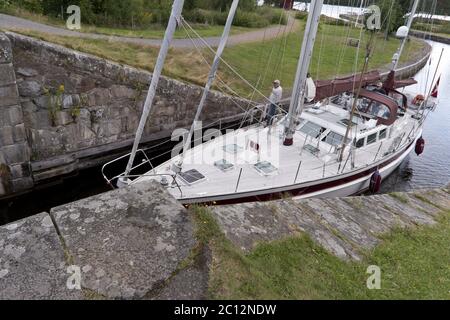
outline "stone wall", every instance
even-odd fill
[[[113,63],[97,57],[77,52],[63,47],[13,33],[2,34],[3,46],[8,54],[8,60],[3,59],[2,65],[1,80],[2,113],[8,113],[11,122],[1,123],[2,139],[0,143],[3,153],[11,158],[1,162],[11,167],[13,179],[32,174],[35,183],[52,177],[70,173],[78,169],[106,162],[106,155],[110,158],[112,153],[118,150],[126,150],[132,145],[137,126],[139,122],[151,77],[151,73]],[[162,77],[154,103],[154,107],[146,127],[143,143],[169,137],[175,128],[190,126],[202,92],[201,87]],[[203,116],[206,123],[239,115],[243,110],[238,106],[247,107],[247,102],[213,91],[208,98]],[[31,159],[31,172],[20,165],[26,160],[27,168]],[[32,186],[32,180],[25,186]],[[6,172],[4,180],[9,180]],[[19,96],[17,95],[16,78]]]
[[[419,38],[423,39],[430,40],[447,44],[450,44],[450,36],[444,37],[446,36],[440,36],[435,34],[431,34],[419,31],[413,30],[411,30],[410,33],[412,35]]]
[[[8,194],[22,191],[32,186],[33,182],[30,170],[30,151],[27,142],[25,126],[13,66],[13,58],[10,40],[5,35],[0,33],[0,197]]]
[[[207,243],[202,243],[196,232],[199,223],[205,223],[204,219],[196,218],[195,210],[187,210],[156,182],[146,182],[99,195],[55,208],[47,212],[0,227],[0,299],[72,299],[130,299],[175,300],[204,299],[208,297],[209,273],[217,259]],[[361,260],[365,252],[373,250],[392,229],[401,228],[413,229],[420,225],[434,225],[443,218],[443,212],[450,209],[449,187],[388,195],[379,195],[367,197],[299,200],[286,199],[278,201],[212,207],[208,209],[217,222],[219,228],[235,247],[245,253],[251,253],[259,243],[267,243],[306,234],[316,243],[343,260]],[[76,279],[71,277],[78,273],[79,286],[75,287]],[[67,283],[74,285],[68,288]]]
[[[200,299],[204,297],[207,285],[207,272],[199,272],[197,267],[186,263],[198,244],[195,238],[193,220],[184,207],[180,204],[155,182],[117,190],[64,206],[52,209],[51,213],[44,213],[4,226],[0,226],[0,300],[10,299],[43,300],[118,299]]]

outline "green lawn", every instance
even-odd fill
[[[290,238],[272,243],[259,245],[254,251],[247,255],[230,243],[221,232],[208,210],[204,208],[193,208],[198,227],[198,238],[201,243],[209,244],[213,253],[213,264],[211,268],[209,294],[211,299],[370,299],[450,299],[450,211],[444,212],[438,224],[432,227],[419,227],[407,230],[398,229],[383,238],[383,243],[370,252],[366,252],[362,262],[345,262],[333,256],[304,235]],[[381,290],[368,290],[366,284],[369,276],[366,272],[369,265],[375,265],[381,267]]]
[[[268,41],[243,44],[226,48],[223,58],[234,67],[237,71],[251,83],[258,86],[261,92],[267,95],[270,91],[272,81],[276,78],[282,80],[282,85],[287,91],[292,87],[304,28],[298,28],[298,30],[280,38]],[[345,40],[348,30],[346,26],[321,25],[317,39],[311,67],[311,71],[313,78],[325,79],[361,71],[365,52],[364,47],[359,54],[358,65],[355,70],[355,59],[357,49],[346,45]],[[20,30],[18,32],[40,38],[44,40],[60,44],[76,50],[87,52],[101,57],[147,70],[152,71],[159,49],[155,47],[93,39],[80,39],[69,37],[53,36],[37,32]],[[209,68],[196,49],[171,49],[165,65],[164,74],[177,79],[201,85],[205,83]],[[389,64],[394,53],[399,45],[399,41],[393,38],[386,42],[381,36],[377,36],[375,43],[375,49],[370,64],[370,69],[379,68]],[[253,90],[222,64],[219,73],[220,78],[241,96],[252,97]],[[407,44],[402,60],[406,60],[418,52],[423,47],[423,43],[415,40]],[[210,63],[213,57],[212,53],[206,49],[200,50]],[[359,31],[352,28],[349,32],[349,37],[359,38]],[[226,91],[217,80],[214,88]],[[363,42],[367,41],[369,35],[364,33]],[[254,95],[254,100],[260,100],[262,96]]]
[[[291,34],[286,38],[269,41],[265,43],[258,43],[241,45],[230,48],[225,51],[224,58],[249,80],[255,84],[261,79],[260,89],[265,93],[271,86],[272,81],[276,78],[281,80],[284,88],[291,88],[295,74],[304,30],[303,29]],[[318,34],[310,70],[314,79],[326,79],[339,75],[352,74],[355,70],[355,60],[357,49],[345,45],[345,37],[348,31],[348,27],[322,24]],[[381,35],[376,37],[374,53],[370,61],[370,69],[380,68],[390,63],[393,55],[398,49],[400,43],[395,37],[385,42]],[[414,52],[419,52],[424,45],[416,40],[412,40],[406,47],[401,61],[409,60]],[[359,53],[358,65],[356,71],[361,72],[365,53],[365,46],[370,35],[364,34],[363,41],[364,45]],[[235,85],[234,89],[244,95],[248,95],[249,89],[245,87],[239,87]],[[349,37],[359,38],[359,31],[352,28],[349,33]],[[232,78],[231,73],[222,67],[221,70],[225,72],[228,78]]]

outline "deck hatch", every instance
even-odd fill
[[[224,172],[230,171],[234,169],[234,165],[231,163],[223,159],[222,160],[216,161],[214,164],[214,166]]]
[[[278,171],[278,169],[268,161],[261,161],[263,162],[258,162],[258,163],[254,165],[255,169],[260,173],[267,176],[276,174]]]
[[[181,172],[179,175],[182,180],[189,185],[193,185],[194,184],[199,183],[205,180],[206,178],[205,176],[195,169],[190,170],[185,172]]]
[[[320,149],[311,145],[312,144],[308,144],[306,145],[305,145],[303,149],[307,150],[309,152],[315,156],[319,156],[320,152]]]

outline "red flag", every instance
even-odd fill
[[[436,84],[436,85],[433,90],[431,95],[433,98],[437,98],[438,97],[438,93],[440,82],[440,76]]]

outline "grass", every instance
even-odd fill
[[[299,29],[277,39],[238,45],[226,48],[223,58],[251,83],[256,86],[263,94],[268,94],[274,78],[281,79],[283,87],[287,90],[292,87],[303,33],[303,23]],[[356,48],[345,45],[344,35],[355,38],[359,38],[359,31],[352,28],[324,24],[320,26],[310,71],[315,79],[325,79],[340,75],[352,74],[355,69]],[[82,39],[70,37],[55,36],[33,31],[21,30],[16,30],[17,32],[35,37],[80,51],[90,53],[117,62],[152,71],[158,52],[156,47],[94,39]],[[192,83],[204,85],[210,67],[203,60],[199,52],[194,49],[171,49],[165,65],[164,74],[173,78]],[[390,63],[392,56],[399,46],[399,40],[393,39],[385,42],[380,35],[375,42],[375,49],[370,65],[370,69],[380,68]],[[239,95],[257,100],[263,98],[257,95],[253,96],[253,90],[226,67],[222,63],[219,74],[220,78]],[[408,60],[424,46],[422,42],[413,40],[406,45],[402,61]],[[207,61],[211,62],[213,57],[210,51],[206,49],[200,49]],[[364,57],[364,49],[359,52],[357,71],[361,69]],[[216,81],[215,88],[230,93],[223,85]],[[363,35],[363,45],[368,41],[368,34]]]
[[[280,79],[284,88],[291,88],[296,70],[303,33],[303,29],[289,35],[285,38],[275,40],[262,43],[242,44],[226,50],[224,56],[231,64],[253,84],[260,82],[259,89],[265,93],[270,89],[273,79]],[[341,75],[352,74],[355,70],[355,59],[358,49],[345,45],[345,36],[348,32],[350,38],[359,38],[359,31],[353,28],[349,29],[347,27],[321,24],[317,38],[310,71],[314,79],[326,79]],[[369,69],[376,69],[388,65],[399,46],[399,40],[393,39],[385,42],[381,35],[376,37],[374,53],[370,61]],[[419,52],[424,45],[415,39],[406,45],[405,53],[402,57],[402,61],[409,60],[414,52]],[[358,63],[356,71],[360,72],[364,61],[365,48],[369,35],[364,33],[362,49],[359,53]],[[248,94],[249,90],[241,85],[234,85],[234,89],[244,96]],[[225,71],[226,78],[232,78],[231,72]]]
[[[430,299],[450,299],[450,211],[444,212],[438,224],[432,227],[418,227],[414,229],[396,229],[391,234],[384,236],[382,244],[370,252],[365,252],[363,262],[345,262],[333,256],[304,235],[266,244],[261,244],[247,256],[225,238],[207,208],[195,207],[194,211],[198,227],[197,233],[199,240],[209,244],[213,253],[213,263],[211,268],[209,294],[211,299]],[[368,278],[367,270],[372,264],[381,267],[381,290],[370,290],[365,286]]]
[[[396,199],[405,204],[409,203],[409,202],[408,198],[401,193],[394,193],[396,192],[388,194],[395,199]]]

